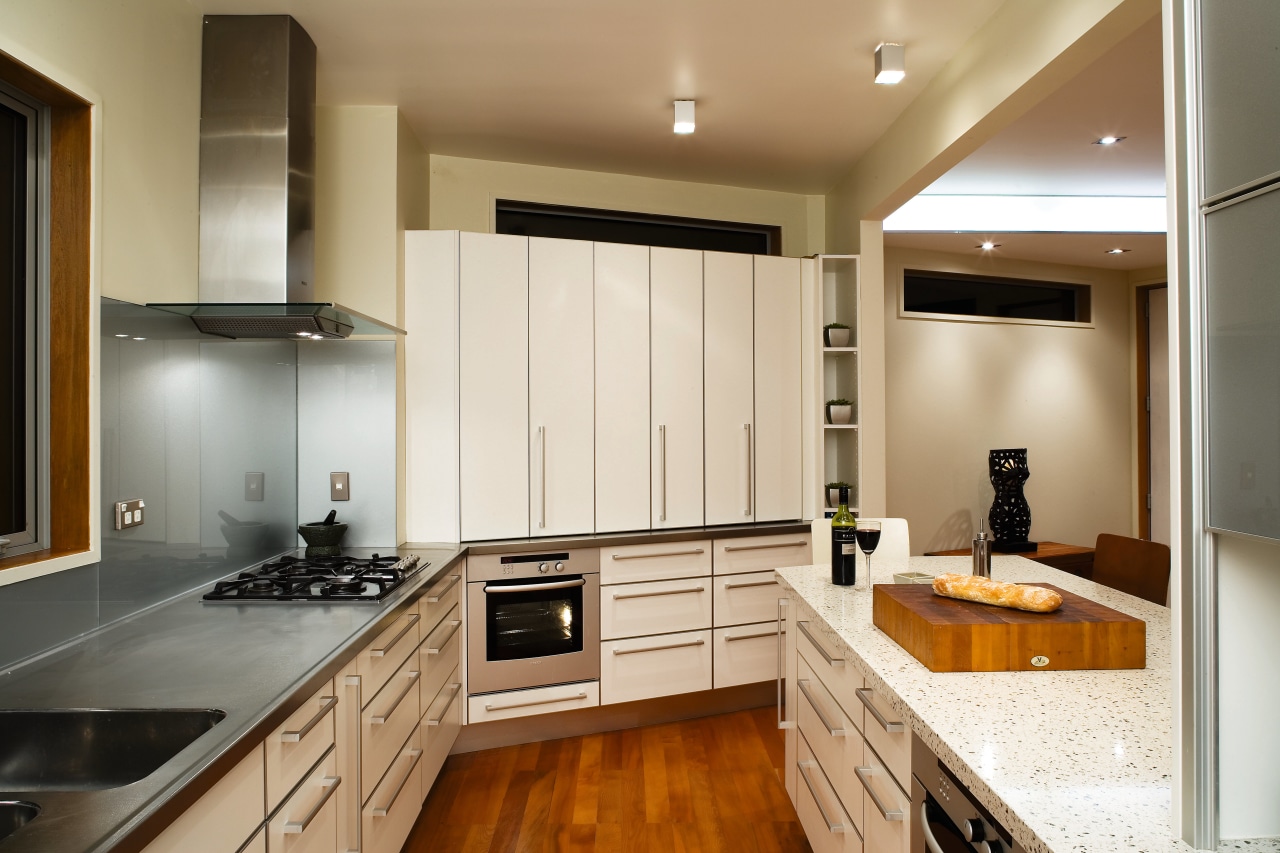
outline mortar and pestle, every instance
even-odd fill
[[[342,523],[336,523],[336,510],[331,510],[323,521],[298,525],[297,530],[307,544],[305,557],[332,556],[341,556],[340,543],[349,525]]]
[[[258,521],[242,521],[219,509],[218,514],[224,523],[220,528],[221,532],[228,544],[228,556],[235,557],[255,554],[264,547],[269,531],[269,524]]]

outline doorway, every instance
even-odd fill
[[[1168,290],[1167,283],[1137,288],[1139,449],[1139,482],[1140,490],[1139,531],[1140,538],[1169,545],[1171,537],[1170,502],[1170,448]]]

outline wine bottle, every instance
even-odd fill
[[[856,529],[856,520],[848,508],[849,498],[849,486],[840,486],[839,491],[839,503],[837,511],[831,520],[831,540],[832,584],[850,587],[856,583],[856,556],[858,552],[855,533]]]

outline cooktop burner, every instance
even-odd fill
[[[237,578],[218,582],[203,598],[209,601],[379,601],[414,574],[430,564],[413,555],[402,557],[374,555],[368,558],[344,556],[303,558],[286,555],[240,573]]]

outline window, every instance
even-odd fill
[[[902,303],[903,313],[934,316],[945,315],[1003,320],[1025,320],[1058,323],[1090,323],[1090,287],[1084,285],[916,270],[905,270]]]

